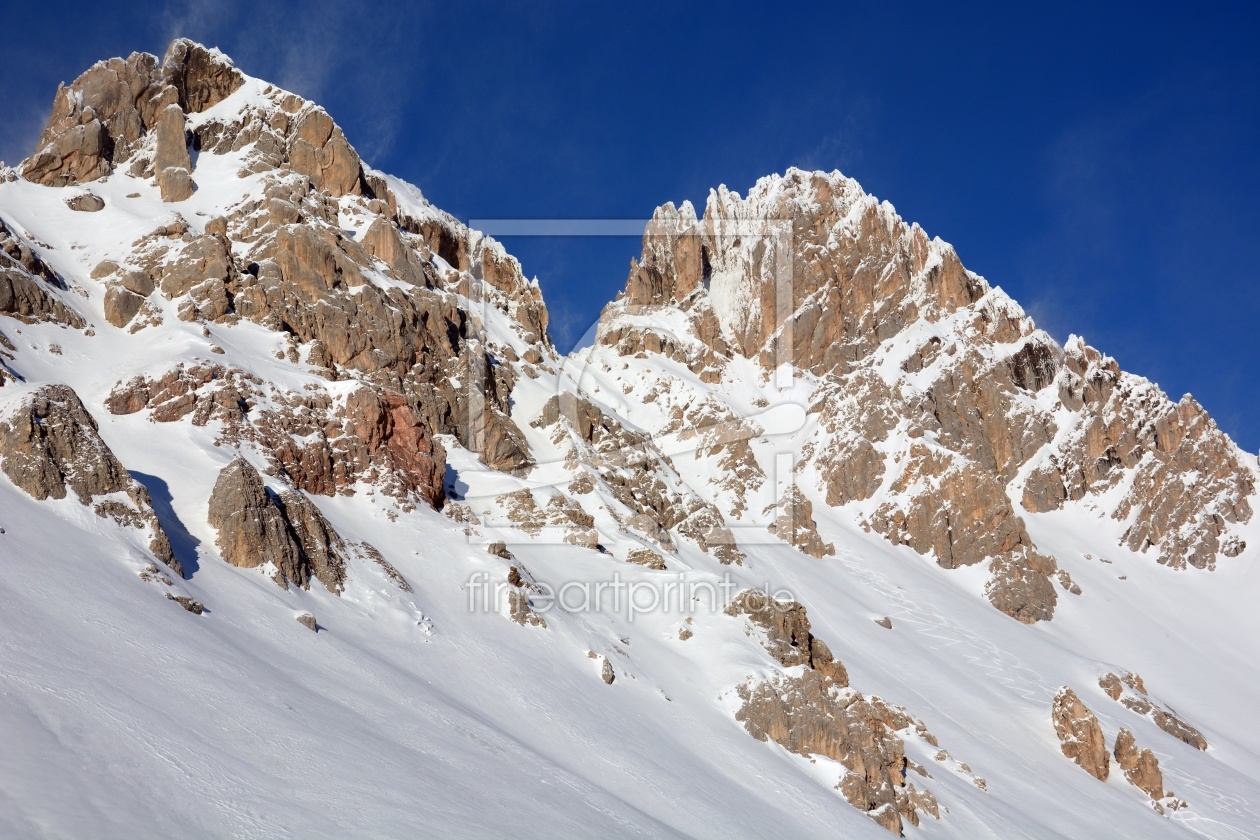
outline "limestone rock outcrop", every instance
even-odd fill
[[[352,421],[366,441],[345,471],[325,441],[296,453],[279,441],[255,440],[264,447],[274,444],[297,486],[319,493],[346,486],[343,476],[381,468],[429,504],[440,505],[444,462],[433,436],[450,433],[495,469],[522,471],[532,464],[527,444],[511,418],[511,392],[517,371],[495,360],[502,353],[515,358],[512,341],[490,340],[484,315],[505,321],[537,364],[555,356],[546,335],[547,315],[539,290],[501,246],[435,209],[413,190],[399,200],[386,178],[365,168],[343,133],[323,109],[293,94],[245,77],[219,52],[179,39],[161,60],[143,53],[97,65],[59,92],[38,152],[23,165],[24,177],[47,185],[73,184],[102,177],[124,164],[132,177],[154,177],[165,201],[183,201],[195,187],[193,148],[201,155],[240,153],[243,175],[262,175],[261,187],[218,217],[192,224],[178,216],[97,266],[92,278],[104,280],[106,321],[135,333],[161,321],[163,309],[153,294],[174,302],[181,320],[230,324],[244,318],[286,335],[331,380],[357,378],[371,394],[356,396]],[[29,283],[15,280],[0,288],[0,302],[23,318],[54,311],[56,302]],[[367,219],[361,240],[346,234],[338,218],[343,213]],[[249,97],[237,97],[238,106],[204,113],[249,84]],[[470,299],[489,307],[474,316]]]
[[[612,498],[608,501],[620,507],[618,514],[628,532],[646,539],[669,553],[676,549],[673,533],[692,540],[703,550],[725,563],[740,563],[743,555],[718,508],[691,490],[651,437],[630,429],[591,402],[575,394],[561,393],[547,400],[533,427],[552,430],[552,440],[559,445],[568,443],[570,462],[587,470],[579,475],[592,481],[596,475]]]
[[[66,199],[66,203],[69,208],[78,212],[98,212],[104,209],[105,203],[103,199],[91,192],[85,192]]]
[[[0,468],[16,486],[37,500],[63,499],[72,493],[82,505],[91,505],[96,514],[150,534],[149,547],[152,554],[182,576],[181,566],[174,555],[168,538],[157,518],[148,491],[129,474],[100,436],[98,426],[75,392],[66,385],[45,385],[18,398],[0,416]]]
[[[752,589],[741,592],[725,609],[728,615],[743,616],[766,633],[765,648],[785,669],[804,664],[842,687],[848,685],[848,676],[843,664],[836,660],[826,643],[812,634],[806,608],[797,601],[781,601],[760,590]]]
[[[452,297],[434,287],[443,281],[431,265],[418,276],[422,283],[405,287],[380,285],[369,279],[378,269],[364,248],[337,228],[336,210],[324,197],[289,179],[276,182],[278,191],[299,203],[274,198],[297,213],[309,203],[316,216],[298,223],[298,215],[281,217],[293,222],[252,229],[253,215],[229,223],[228,236],[249,246],[251,271],[242,271],[226,258],[226,271],[209,272],[218,282],[220,304],[207,312],[193,311],[193,317],[244,318],[291,335],[294,343],[311,348],[311,361],[328,370],[332,378],[357,378],[391,404],[389,412],[396,416],[402,407],[430,434],[451,433],[492,467],[517,472],[532,463],[522,436],[510,417],[511,372],[507,367],[491,363],[477,325]],[[162,292],[173,297],[188,293],[196,300],[199,287],[162,282]],[[540,323],[532,316],[514,325],[531,336]],[[263,207],[246,206],[240,213],[272,213]],[[528,315],[530,308],[504,302],[519,314]],[[527,287],[518,275],[515,290],[523,293]],[[406,406],[392,405],[400,395]]]
[[[218,365],[180,365],[156,379],[139,378],[117,385],[105,403],[113,414],[129,414],[145,410],[156,422],[172,422],[187,418],[195,425],[222,423],[221,440],[225,443],[253,442],[269,455],[283,474],[296,488],[318,496],[351,492],[359,481],[370,481],[403,501],[417,501],[439,508],[444,497],[444,451],[400,395],[362,387],[338,401],[318,394],[289,392],[265,385],[256,377]],[[265,399],[269,407],[262,410],[254,406]]]
[[[1127,729],[1121,728],[1117,736],[1114,749],[1114,756],[1126,779],[1132,784],[1145,792],[1153,801],[1163,799],[1166,795],[1163,786],[1163,779],[1158,760],[1150,750],[1139,748],[1132,733]]]
[[[168,167],[158,171],[155,177],[164,202],[180,202],[189,198],[194,194],[196,187],[191,175],[187,169],[182,167]]]
[[[902,834],[904,823],[918,824],[922,813],[939,819],[939,807],[934,796],[908,782],[904,742],[897,732],[914,729],[914,719],[877,698],[865,697],[853,689],[841,687],[814,670],[806,670],[799,678],[785,677],[738,688],[743,704],[735,715],[753,737],[763,741],[769,740],[803,756],[822,755],[842,763],[849,771],[837,786],[846,800],[898,837]]]
[[[1098,719],[1071,689],[1065,686],[1058,691],[1053,700],[1051,719],[1056,733],[1060,741],[1062,753],[1096,779],[1105,781],[1109,775],[1110,763],[1105,737]]]
[[[191,158],[188,151],[185,129],[185,114],[179,105],[174,103],[165,107],[159,114],[153,129],[155,148],[153,166],[163,201],[170,202],[182,201],[192,195],[193,187],[190,171],[192,167]]]
[[[1123,372],[1115,361],[1076,338],[1068,343],[1057,382],[1067,404],[1079,407],[1075,424],[1029,476],[1024,489],[1024,506],[1033,511],[1054,510],[1092,493],[1102,493],[1126,481],[1130,485],[1111,517],[1129,523],[1124,535],[1125,546],[1140,553],[1155,547],[1159,562],[1175,567],[1213,568],[1219,557],[1235,557],[1247,547],[1230,530],[1230,526],[1250,521],[1256,480],[1241,462],[1239,450],[1189,394],[1174,404],[1150,382]]]
[[[258,473],[248,461],[238,457],[221,470],[209,503],[208,521],[217,531],[216,543],[224,560],[234,566],[245,568],[270,567],[277,583],[286,589],[289,583],[308,589],[311,578],[319,579],[330,592],[340,594],[345,580],[345,544],[314,505],[300,494],[290,491],[278,496],[268,490]]]
[[[26,272],[0,264],[0,313],[25,322],[46,321],[81,328],[86,325],[81,317],[58,300],[39,282]]]
[[[897,544],[906,544],[920,553],[934,555],[945,569],[990,561],[991,578],[984,593],[995,607],[1025,624],[1052,618],[1058,597],[1050,577],[1058,571],[1054,561],[1036,551],[1021,518],[1013,510],[1001,484],[992,475],[961,456],[920,444],[912,444],[891,487],[892,497],[880,505],[868,521],[871,527]]]
[[[885,452],[880,450],[887,445],[889,434],[897,425],[895,395],[881,377],[871,371],[859,370],[842,377],[829,377],[816,392],[809,407],[809,413],[816,417],[827,438],[826,442],[809,450],[820,474],[825,504],[836,507],[872,498],[879,489],[888,470]]]
[[[184,595],[178,595],[168,592],[164,594],[167,599],[176,603],[186,611],[195,615],[202,615],[206,611],[203,603],[194,599],[190,596]]]
[[[933,555],[944,569],[966,566],[1028,548],[1031,543],[1022,521],[1013,511],[1000,483],[973,463],[951,453],[921,443],[911,447],[896,479],[891,486],[893,497],[879,506],[869,521],[871,527],[894,543],[908,545],[919,553]]]
[[[27,237],[23,236],[12,230],[0,219],[0,251],[3,255],[0,259],[0,264],[17,267],[56,288],[63,288],[64,284],[41,258]]]
[[[57,292],[65,287],[57,276],[37,254],[29,242],[9,229],[0,220],[0,313],[26,323],[49,322],[80,329],[87,325],[81,316],[58,299]]]
[[[190,40],[181,38],[174,41],[168,49],[162,65],[162,73],[167,82],[174,87],[179,97],[178,104],[188,113],[200,113],[216,105],[240,88],[244,80],[228,58],[217,50],[207,48]]]
[[[926,645],[977,679],[1038,682],[1016,654],[1040,649],[952,630],[954,595],[926,579],[951,574],[1007,616],[1026,624],[1053,619],[1062,590],[1079,595],[1074,553],[1050,554],[1033,536],[1070,526],[1064,547],[1095,537],[1076,526],[1087,514],[1127,552],[1148,553],[1171,568],[1210,568],[1230,557],[1247,561],[1243,537],[1255,513],[1255,459],[1243,455],[1189,396],[1176,403],[1077,338],[1060,347],[1005,294],[963,267],[958,255],[838,174],[791,172],[763,180],[745,197],[718,189],[699,216],[690,204],[659,208],[620,295],[601,316],[593,344],[562,357],[547,337],[548,315],[538,283],[497,243],[434,207],[414,188],[370,168],[318,104],[242,74],[219,52],[177,40],[163,59],[141,53],[93,67],[59,93],[38,149],[21,175],[0,166],[0,471],[36,500],[74,497],[105,517],[137,530],[162,562],[181,571],[144,487],[131,480],[73,390],[25,385],[65,362],[113,355],[99,363],[113,419],[105,432],[143,447],[146,429],[164,448],[182,435],[201,456],[238,453],[218,474],[206,511],[226,564],[268,572],[285,591],[317,581],[346,598],[334,613],[375,612],[401,627],[426,622],[419,603],[456,597],[418,587],[369,544],[342,538],[319,506],[395,532],[388,545],[432,526],[441,554],[403,568],[435,562],[493,568],[496,612],[530,631],[526,645],[571,644],[608,651],[581,663],[628,703],[646,688],[682,700],[703,690],[752,734],[894,834],[946,811],[929,791],[932,771],[970,776],[959,811],[987,788],[905,709],[857,690],[826,628],[847,627],[853,644],[879,644],[900,661],[887,661],[889,690],[913,695]],[[574,579],[596,582],[598,570],[663,587],[720,576],[805,585],[799,602],[745,589],[718,615],[660,616],[632,626],[547,612],[540,583],[521,560],[543,564],[551,574],[575,557]],[[1129,783],[1172,808],[1156,756],[1123,728],[1110,751],[1098,717],[1066,686],[1052,699],[1051,720],[1063,754],[1096,779],[1107,780],[1113,755]],[[1200,751],[1208,743],[1132,672],[1106,673],[1099,682],[1120,718],[1133,712]],[[215,618],[155,563],[139,575],[214,631]],[[655,656],[715,657],[682,694]],[[125,241],[73,237],[40,225],[51,223],[134,231]],[[1095,612],[1115,595],[1113,576],[1087,572]],[[47,193],[49,202],[24,216],[6,196]],[[880,657],[845,655],[859,684]],[[1044,794],[995,780],[995,797]],[[283,615],[316,632],[324,630],[309,612]],[[959,701],[995,702],[1002,692],[964,692]],[[176,361],[156,362],[142,350],[172,348]],[[940,778],[939,789],[959,793],[955,778]]]
[[[990,577],[985,586],[985,596],[994,607],[1022,623],[1029,624],[1052,618],[1059,597],[1051,577],[1068,581],[1063,587],[1071,592],[1074,586],[1064,572],[1058,569],[1051,558],[1029,549],[1007,553],[994,559],[989,566]]]
[[[805,666],[799,676],[784,674],[767,680],[740,685],[737,690],[742,704],[735,717],[755,739],[773,742],[803,756],[823,755],[841,763],[848,771],[836,786],[848,802],[897,836],[902,833],[904,823],[919,824],[920,814],[941,817],[935,796],[908,783],[904,738],[916,735],[935,745],[935,740],[923,724],[877,697],[866,697],[849,686],[847,671],[822,640],[812,635],[805,608],[797,602],[776,600],[759,590],[746,590],[733,599],[726,613],[743,617],[766,634],[763,643],[769,654],[785,669]]]
[[[547,622],[534,608],[530,595],[542,593],[543,590],[534,577],[523,564],[516,564],[509,567],[507,582],[510,588],[506,591],[508,615],[510,619],[522,626],[529,626],[547,629]]]
[[[299,547],[278,503],[269,493],[255,469],[242,458],[238,458],[223,469],[218,477],[209,504],[208,522],[218,531],[216,543],[224,560],[235,567],[252,568],[270,563],[286,578],[300,585],[306,583],[306,574],[299,561]]]
[[[347,546],[318,509],[305,495],[296,491],[286,491],[279,496],[279,503],[289,527],[313,577],[321,581],[330,592],[338,593],[342,591],[346,576],[346,566]]]
[[[580,504],[561,494],[550,495],[542,506],[538,504],[539,500],[530,489],[524,488],[498,497],[496,502],[504,511],[509,521],[531,536],[538,536],[547,527],[557,529],[565,543],[596,550],[600,542],[598,531],[593,527],[594,519]]]
[[[1131,672],[1120,674],[1109,672],[1100,678],[1099,685],[1110,697],[1137,714],[1149,718],[1162,730],[1185,743],[1199,750],[1206,750],[1209,744],[1200,731],[1188,723],[1170,708],[1159,702],[1150,695],[1142,678]]]
[[[177,119],[179,142],[183,139],[183,113],[197,113],[217,103],[240,87],[245,79],[224,55],[184,39],[173,42],[160,66],[156,57],[145,52],[97,63],[68,86],[60,87],[54,100],[52,115],[41,136],[35,153],[22,164],[21,173],[29,181],[54,186],[84,183],[108,176],[116,166],[139,156],[151,155],[151,131],[167,137],[157,142],[157,156],[166,166],[156,168],[159,174],[168,166],[190,169],[186,147],[180,157],[171,132]],[[152,170],[156,164],[151,158],[142,162],[140,170]],[[174,106],[178,117],[167,110]]]
[[[817,524],[813,516],[813,506],[809,499],[794,485],[789,487],[775,504],[767,508],[763,513],[774,514],[774,519],[769,528],[772,533],[814,558],[821,558],[833,554],[835,549],[834,545],[823,541],[817,530]]]

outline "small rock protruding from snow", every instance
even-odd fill
[[[1064,686],[1058,691],[1053,700],[1051,715],[1052,722],[1061,744],[1062,753],[1091,775],[1104,782],[1109,776],[1109,757],[1104,734],[1098,719],[1069,686]]]
[[[202,615],[204,611],[204,605],[200,602],[186,595],[178,595],[168,592],[164,593],[166,598],[178,604],[187,611],[196,615]]]
[[[88,192],[66,198],[65,204],[72,210],[80,212],[98,212],[104,209],[105,203],[103,199],[91,192]]]
[[[1121,728],[1117,736],[1114,749],[1115,759],[1123,771],[1126,779],[1132,784],[1145,792],[1153,801],[1164,799],[1163,777],[1158,760],[1150,750],[1137,747],[1134,734],[1126,728]]]

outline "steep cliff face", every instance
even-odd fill
[[[1183,817],[1247,830],[1260,819],[1260,744],[1238,710],[1255,706],[1259,657],[1204,657],[1254,618],[1257,468],[1188,396],[1177,403],[1075,337],[1061,347],[952,251],[838,174],[790,172],[761,180],[745,197],[719,188],[699,217],[689,203],[656,211],[621,296],[603,311],[594,345],[562,358],[550,343],[542,291],[499,244],[434,207],[415,188],[369,167],[323,108],[244,73],[220,52],[180,39],[161,58],[142,53],[97,64],[59,92],[35,154],[0,177],[0,581],[4,594],[0,719],[12,742],[22,795],[0,797],[0,832],[124,836],[345,830],[387,836],[532,833],[520,815],[538,816],[541,836],[883,836],[921,830],[940,836],[1076,837],[1107,824],[1123,836],[1179,836]],[[1112,754],[1131,785],[1104,784]]]

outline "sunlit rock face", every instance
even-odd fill
[[[825,504],[849,507],[873,531],[953,568],[987,563],[991,577],[986,593],[994,606],[1026,624],[1052,618],[1058,598],[1055,579],[1069,592],[1079,590],[1027,533],[1025,516],[1073,507],[1121,524],[1119,544],[1176,568],[1207,568],[1246,549],[1237,527],[1251,520],[1256,472],[1191,397],[1174,404],[1149,381],[1122,372],[1114,361],[1075,337],[1061,347],[1000,290],[964,268],[953,249],[902,218],[839,173],[792,171],[760,180],[744,198],[724,188],[712,192],[701,216],[688,204],[658,208],[644,235],[642,256],[632,267],[625,291],[603,314],[597,340],[627,356],[659,355],[683,365],[703,381],[719,381],[735,358],[750,359],[770,375],[801,378],[812,388],[808,409],[820,430],[804,449],[804,469],[818,478],[809,494]]]
[[[127,605],[125,633],[112,626],[102,657],[172,645],[146,673],[144,732],[169,719],[188,732],[218,711],[219,689],[295,750],[271,775],[251,775],[255,733],[228,727],[216,747],[260,791],[295,767],[322,792],[292,817],[360,804],[329,798],[351,791],[378,812],[415,814],[410,792],[461,782],[450,811],[510,801],[512,830],[527,809],[567,806],[644,834],[691,834],[740,803],[734,834],[799,818],[817,834],[974,834],[979,813],[1002,835],[1001,814],[1064,813],[1045,791],[1070,791],[1082,812],[1147,820],[1187,806],[1163,786],[1194,771],[1223,789],[1243,774],[1208,762],[1246,754],[1214,705],[1160,676],[1162,699],[1111,656],[1152,675],[1178,666],[1198,679],[1200,651],[1222,635],[1206,610],[1157,641],[1167,619],[1125,591],[1129,574],[1151,573],[1134,590],[1178,601],[1180,583],[1234,585],[1241,578],[1196,570],[1241,569],[1255,557],[1256,468],[1189,396],[1176,403],[1075,336],[1060,347],[999,289],[964,268],[957,254],[838,173],[792,171],[760,180],[746,196],[715,189],[703,211],[666,204],[654,213],[620,296],[603,310],[592,345],[562,357],[551,344],[541,288],[498,243],[431,205],[415,188],[369,167],[322,107],[244,73],[218,51],[179,39],[162,58],[142,53],[97,64],[59,92],[37,150],[18,170],[0,169],[0,548],[8,575],[66,540],[97,565],[55,566],[91,617],[70,611],[74,640],[92,638],[112,605]],[[653,594],[696,581],[723,595],[668,603],[635,618],[555,608],[555,584],[626,584]],[[227,679],[191,694],[166,673],[211,651]],[[205,752],[131,753],[108,766],[191,767]],[[992,786],[938,744],[933,731],[995,770]],[[1160,649],[1138,663],[1126,633]],[[52,681],[74,674],[49,645]],[[387,776],[362,764],[361,731]],[[27,514],[56,536],[19,534]],[[75,692],[25,694],[32,708]],[[1195,807],[1242,800],[1189,793]],[[1105,784],[1113,757],[1128,784]],[[55,597],[24,603],[36,618]],[[96,779],[63,774],[96,795]],[[469,796],[491,779],[497,797]]]

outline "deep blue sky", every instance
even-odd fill
[[[434,3],[400,13],[387,4],[315,1],[299,3],[5,4],[5,30],[41,36],[8,38],[0,66],[0,158],[15,162],[30,151],[58,81],[71,79],[95,60],[140,49],[161,53],[171,36],[184,35],[222,47],[246,71],[312,97],[328,108],[369,163],[416,183],[435,203],[462,218],[645,218],[664,201],[702,200],[720,182],[742,193],[760,176],[792,166],[841,170],[958,249],[966,265],[1002,286],[1060,341],[1074,331],[1177,396],[1191,391],[1246,449],[1259,450],[1260,281],[1255,254],[1260,226],[1260,15],[1251,4],[1023,6],[1009,3],[960,12],[938,4],[790,4]],[[543,283],[560,345],[576,340],[623,284],[637,241],[623,240],[508,240],[508,246]]]

